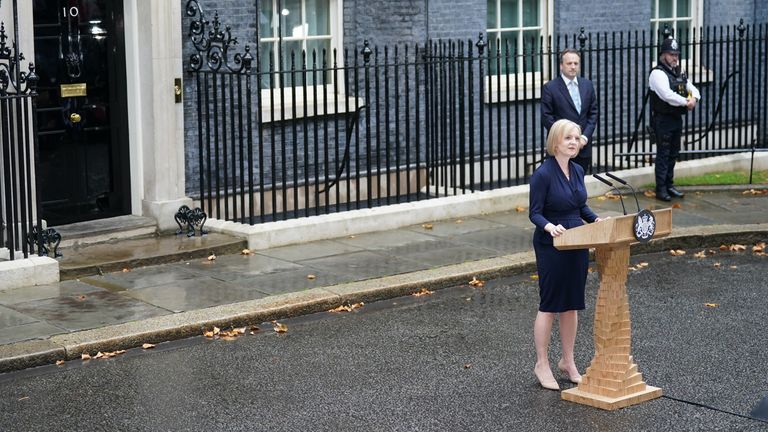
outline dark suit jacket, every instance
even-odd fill
[[[597,124],[598,116],[598,103],[593,83],[588,79],[581,77],[577,77],[582,105],[581,113],[577,112],[563,77],[559,76],[546,83],[542,88],[541,105],[541,120],[543,126],[548,132],[554,122],[561,119],[568,119],[580,125],[582,132],[588,139],[588,144],[578,154],[582,157],[591,157],[591,150],[592,138]]]

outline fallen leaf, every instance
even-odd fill
[[[91,358],[91,356],[87,353],[82,353],[81,356],[81,360],[90,360]]]
[[[145,343],[142,345],[142,349],[151,349],[155,347],[157,345],[149,343]]]
[[[242,255],[252,255],[253,253],[250,249],[246,248],[247,249],[243,249],[241,252]]]
[[[433,294],[433,291],[431,291],[426,288],[422,288],[421,290],[415,293],[411,294],[411,295],[415,297],[419,297]]]
[[[716,268],[720,268],[721,267],[721,263],[719,262],[717,262],[712,265]]]
[[[422,223],[422,228],[429,230],[433,229],[433,224],[427,223],[423,224]]]
[[[213,261],[217,259],[215,258],[217,258],[215,254],[212,254],[207,257],[208,262],[209,261]]]
[[[55,364],[58,366],[63,365],[65,362],[65,360],[57,360]]]
[[[719,304],[715,303],[705,303],[705,306],[709,308],[714,308],[719,306]]]
[[[287,325],[280,323],[276,321],[270,321],[273,325],[273,330],[278,333],[284,333],[288,331],[288,329]]]
[[[477,287],[479,288],[484,286],[485,282],[481,280],[480,280],[473,276],[472,280],[468,283],[470,286]]]
[[[308,280],[314,280],[316,279],[316,275],[312,274],[308,274],[307,277]]]
[[[607,198],[604,196],[599,196],[598,195],[597,200],[601,201],[605,201]]]
[[[469,297],[464,300],[468,301],[472,301],[473,300]]]
[[[123,268],[122,271],[124,273],[125,273],[132,271],[128,268]]]
[[[651,198],[655,197],[655,192],[651,190],[647,190],[643,192],[644,196]]]
[[[87,299],[88,298],[84,295],[79,295],[75,298],[79,301],[83,301]]]
[[[729,250],[738,252],[747,250],[745,245],[737,244],[733,244],[729,246]]]
[[[728,267],[731,269],[736,269],[739,267],[735,265],[732,265]]]
[[[669,253],[673,256],[681,256],[686,254],[686,251],[684,250],[679,250],[681,249],[676,250],[672,249]]]
[[[538,274],[534,273],[536,274],[533,274],[529,276],[531,280],[538,280],[539,278]]]
[[[753,195],[759,195],[768,194],[768,189],[754,190],[756,189],[748,189],[750,190],[746,190],[741,194],[746,195],[750,194]]]
[[[25,400],[29,399],[29,396],[26,396],[22,397],[16,400],[19,401]]]
[[[208,331],[204,331],[203,335],[206,337],[212,338],[215,336],[219,335],[220,331],[220,329],[219,328],[214,326],[212,330]]]
[[[699,258],[706,258],[706,253],[703,249],[702,251],[694,254],[694,257]]]
[[[521,206],[518,206],[515,208],[516,212],[522,212],[526,211],[526,208]]]
[[[758,243],[752,247],[752,250],[754,253],[765,252],[766,244],[765,242],[762,242]]]
[[[472,367],[472,365],[473,364],[469,363],[464,365],[464,369],[468,369]]]
[[[609,200],[614,200],[614,201],[622,199],[620,198],[622,197],[611,192],[607,192],[603,195]]]
[[[594,271],[595,270],[591,267],[588,268],[588,273],[593,273]]]
[[[719,247],[720,251],[725,251],[729,250],[729,247],[723,244]]]
[[[353,239],[357,237],[355,235],[351,235],[347,238]]]
[[[463,220],[462,219],[458,219],[454,222],[457,224],[459,224],[463,223]]]
[[[356,309],[360,308],[364,306],[364,302],[359,302],[361,303],[357,303],[349,305],[341,305],[338,307],[330,310],[327,312],[350,312]]]
[[[671,207],[674,209],[680,209],[683,207],[678,203],[674,203]]]

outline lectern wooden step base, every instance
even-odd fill
[[[561,396],[562,399],[607,410],[615,410],[640,403],[663,396],[662,395],[662,389],[657,387],[647,386],[645,390],[621,397],[610,397],[582,391],[577,387],[562,391]]]

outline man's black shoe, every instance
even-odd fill
[[[673,199],[672,198],[669,194],[662,192],[657,192],[655,195],[656,199],[659,200],[667,202],[669,202]]]
[[[668,187],[668,192],[671,197],[678,198],[683,198],[685,195],[685,193],[679,191],[675,188],[674,187],[670,187],[669,189]]]

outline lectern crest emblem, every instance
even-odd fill
[[[653,213],[647,209],[643,209],[635,216],[634,225],[634,235],[637,240],[642,243],[650,241],[655,233],[656,223],[655,217]]]

